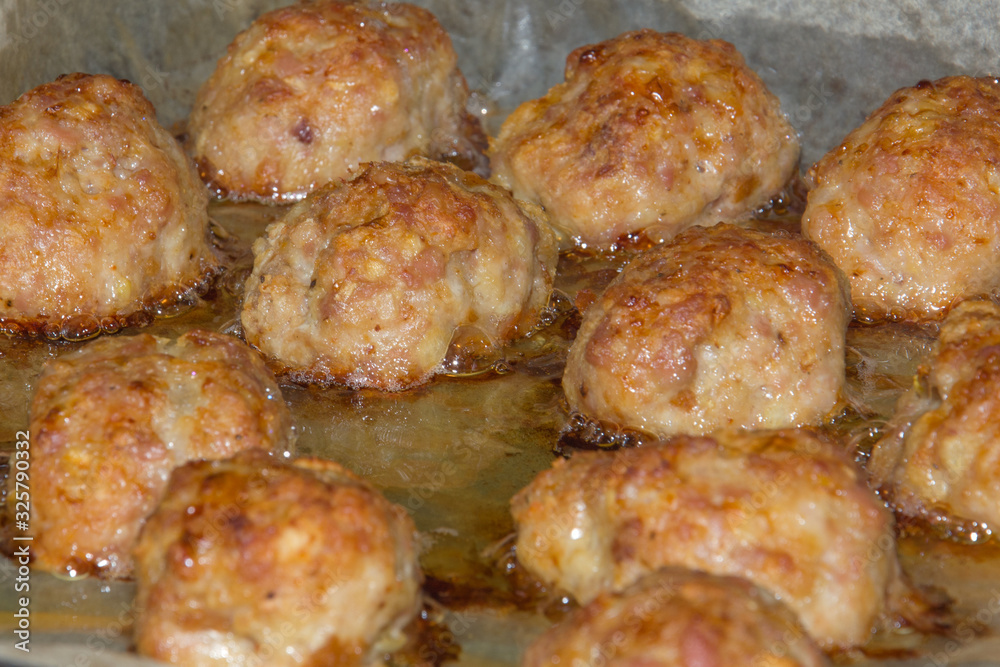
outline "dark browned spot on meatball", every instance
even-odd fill
[[[580,64],[590,64],[598,61],[601,49],[596,47],[585,50],[580,56],[579,61]]]
[[[294,127],[292,131],[294,136],[302,143],[307,145],[312,143],[314,139],[314,133],[313,129],[306,118],[302,118]]]

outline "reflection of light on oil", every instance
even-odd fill
[[[578,527],[571,530],[570,536],[572,540],[577,540],[581,539],[583,535],[583,531]]]

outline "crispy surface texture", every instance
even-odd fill
[[[194,329],[172,343],[146,334],[98,340],[48,363],[38,381],[31,407],[31,514],[33,567],[62,574],[93,574],[106,578],[127,578],[132,572],[131,551],[142,523],[161,498],[171,469],[189,460],[226,457],[244,449],[286,449],[290,446],[291,418],[274,378],[256,353],[234,337]],[[6,512],[12,516],[15,509],[12,493],[8,493]]]
[[[166,498],[146,524],[136,549],[139,615],[135,635],[139,653],[185,666],[266,664],[275,666],[366,665],[377,661],[376,642],[389,638],[419,610],[421,577],[414,540],[415,527],[406,512],[336,463],[311,458],[284,464],[260,451],[242,453],[229,460],[191,463],[174,472]]]
[[[801,627],[794,613],[767,593],[746,580],[734,577],[719,577],[692,570],[664,568],[643,577],[620,593],[604,592],[536,640],[529,648],[522,663],[523,667],[551,667],[555,665],[605,665],[609,667],[638,667],[660,665],[683,667],[737,666],[768,667],[819,666],[828,664],[824,656]]]
[[[532,330],[548,302],[557,260],[554,237],[537,207],[519,204],[506,191],[452,165],[417,158],[407,163],[371,163],[351,181],[319,190],[267,229],[267,235],[254,243],[254,269],[247,281],[241,317],[246,339],[298,381],[395,390],[422,383],[438,370],[458,329],[471,326],[494,347]]]
[[[236,38],[196,97],[189,123],[189,149],[198,164],[202,178],[221,195],[236,199],[297,200],[320,185],[344,178],[360,163],[378,160],[398,161],[416,155],[453,159],[467,168],[485,168],[485,139],[478,120],[465,111],[469,91],[447,33],[430,12],[410,4],[369,2],[346,3],[321,0],[296,4],[264,14]]]
[[[820,250],[797,235],[771,234],[721,224],[687,230],[670,242],[656,246],[633,259],[586,312],[568,358],[562,385],[571,408],[606,423],[637,428],[661,436],[678,433],[703,434],[726,428],[772,428],[816,423],[835,407],[844,381],[844,345],[850,314],[846,283],[841,273]]]
[[[174,139],[157,123],[154,109],[137,86],[105,75],[72,74],[35,88],[0,110],[0,329],[6,333],[74,337],[118,329],[136,313],[178,300],[188,291],[205,283],[217,267],[208,236],[207,195],[194,169]]]
[[[955,76],[898,90],[839,146],[814,165],[807,176],[812,185],[802,223],[803,233],[825,249],[850,279],[856,318],[864,320],[939,320],[956,302],[971,296],[1000,292],[1000,124],[1000,84],[996,79]]]
[[[840,447],[803,429],[733,433],[715,438],[679,436],[651,446],[608,452],[582,452],[558,461],[512,499],[512,513],[518,529],[516,547],[519,563],[544,582],[559,586],[586,604],[603,591],[624,589],[643,575],[662,566],[679,566],[746,578],[775,594],[795,612],[811,635],[824,648],[864,645],[890,606],[890,594],[896,595],[900,579],[891,514],[865,483],[858,470]]]
[[[687,227],[745,218],[779,192],[797,169],[799,150],[798,137],[779,108],[779,102],[731,44],[722,40],[697,41],[678,34],[642,30],[574,50],[567,58],[564,83],[556,85],[544,97],[522,104],[506,119],[490,150],[494,178],[521,198],[542,204],[558,227],[580,244],[607,247],[622,236],[644,230],[657,240],[668,239]]]
[[[930,356],[919,368],[913,386],[899,400],[894,426],[874,449],[869,467],[877,484],[887,491],[894,507],[906,516],[957,529],[967,522],[983,524],[993,529],[1000,525],[1000,306],[989,300],[970,300],[956,306],[943,322],[938,339]]]

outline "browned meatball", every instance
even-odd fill
[[[1000,292],[1000,123],[1000,81],[993,79],[956,76],[899,90],[810,170],[811,189],[802,222],[803,233],[824,248],[850,279],[856,317],[863,320],[940,319],[952,305],[969,296]]]
[[[197,96],[189,122],[190,146],[204,180],[222,196],[263,200],[297,200],[320,185],[346,177],[359,163],[377,160],[403,160],[414,155],[455,159],[470,168],[486,162],[482,154],[486,142],[478,121],[465,111],[468,89],[448,35],[430,12],[409,4],[371,2],[345,3],[320,0],[300,3],[264,14],[237,37]]]
[[[284,464],[261,452],[246,452],[228,460],[190,463],[174,471],[164,500],[147,522],[136,548],[138,588],[137,607],[143,611],[136,622],[135,634],[138,652],[187,667],[265,664],[271,666],[368,664],[400,636],[399,630],[419,610],[421,577],[414,538],[415,526],[405,511],[336,463],[311,458]]]
[[[842,448],[805,431],[791,430],[721,434],[715,438],[680,436],[654,445],[611,452],[583,452],[557,462],[511,500],[517,531],[516,553],[520,563],[538,578],[565,590],[586,604],[604,590],[622,590],[645,573],[662,566],[679,566],[746,578],[771,591],[798,614],[804,626],[822,647],[863,645],[890,606],[890,593],[899,592],[900,579],[891,514],[870,489]]]
[[[719,577],[691,570],[666,568],[643,577],[620,593],[605,592],[543,635],[530,646],[522,662],[523,667],[599,665],[606,667],[707,667],[724,666],[770,667],[819,666],[828,664],[823,655],[801,627],[796,617],[786,606],[746,580],[733,577]]]
[[[979,538],[1000,524],[1000,306],[990,301],[973,300],[959,304],[946,317],[930,358],[920,366],[913,386],[900,400],[893,429],[875,446],[870,465],[876,484],[883,486],[897,509],[905,515],[956,528],[967,522],[979,522]]]
[[[107,76],[72,74],[36,88],[0,110],[0,329],[6,333],[74,337],[93,335],[134,321],[141,312],[179,300],[186,292],[206,282],[217,265],[208,240],[207,197],[195,171],[174,139],[156,122],[155,111],[137,86]]]
[[[697,41],[678,34],[642,30],[576,49],[567,58],[565,82],[552,88],[544,97],[524,103],[508,117],[490,148],[494,177],[521,198],[543,204],[557,226],[578,243],[606,247],[625,235],[645,230],[655,240],[668,239],[685,228],[744,218],[775,195],[796,172],[799,152],[798,137],[779,108],[779,102],[730,43],[719,40]]]
[[[664,435],[679,433],[702,434],[729,427],[768,428],[817,423],[836,405],[845,374],[844,345],[850,314],[846,282],[837,268],[814,245],[797,236],[771,234],[725,225],[687,230],[671,242],[650,249],[633,260],[584,314],[582,325],[570,350],[562,384],[571,408],[602,421]]]
[[[552,234],[536,207],[518,204],[506,191],[452,165],[418,159],[405,163],[371,163],[351,181],[323,188],[290,210],[254,244],[254,270],[247,281],[241,318],[246,338],[299,381],[396,390],[424,382],[440,368],[457,328],[470,325],[495,346],[531,330],[549,299],[557,256]]]
[[[142,524],[161,497],[172,468],[191,459],[224,457],[249,448],[286,449],[290,444],[291,417],[273,377],[257,354],[234,337],[194,329],[172,343],[146,334],[100,340],[47,363],[38,381],[30,416],[31,452],[31,551],[35,568],[71,575],[92,573],[107,578],[122,578],[132,574],[131,550]],[[7,515],[15,516],[14,494],[8,492]]]

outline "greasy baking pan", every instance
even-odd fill
[[[511,528],[508,499],[552,462],[556,449],[573,445],[559,379],[573,322],[572,297],[580,287],[597,288],[613,274],[614,264],[567,258],[556,286],[562,291],[548,328],[496,358],[405,393],[285,388],[296,422],[299,452],[332,458],[369,480],[412,513],[422,536],[430,611],[448,628],[433,635],[433,649],[466,665],[516,665],[526,644],[562,612],[560,601],[505,573]],[[834,145],[897,88],[952,74],[996,74],[1000,60],[1000,10],[989,0],[949,4],[915,0],[897,3],[658,1],[627,2],[520,0],[463,3],[424,1],[450,32],[474,96],[473,103],[492,133],[509,110],[560,80],[565,55],[575,47],[643,27],[731,41],[777,95],[803,141],[803,169]],[[104,72],[139,83],[156,107],[162,124],[181,130],[195,92],[234,35],[262,12],[285,3],[271,0],[195,0],[144,2],[65,0],[4,0],[0,6],[0,101],[6,103],[32,87],[71,71]],[[148,664],[128,654],[133,585],[88,579],[67,580],[35,572],[21,578],[14,563],[0,563],[0,663],[30,665],[107,665]],[[999,664],[1000,551],[990,543],[971,545],[917,533],[900,543],[904,566],[917,583],[942,588],[954,599],[952,637],[883,632],[866,652],[836,657],[836,662],[888,665]],[[832,429],[863,447],[883,422],[933,339],[933,329],[883,326],[850,330],[847,395],[854,406]],[[226,332],[235,329],[237,294],[249,268],[248,244],[277,212],[264,206],[221,204],[212,207],[223,251],[231,257],[230,268],[206,299],[172,309],[146,330],[172,337],[196,325]],[[74,344],[0,339],[0,440],[9,451],[27,422],[28,401],[41,364]],[[18,601],[30,597],[30,654],[15,648]],[[795,224],[795,197],[786,216],[772,213],[778,224]]]

